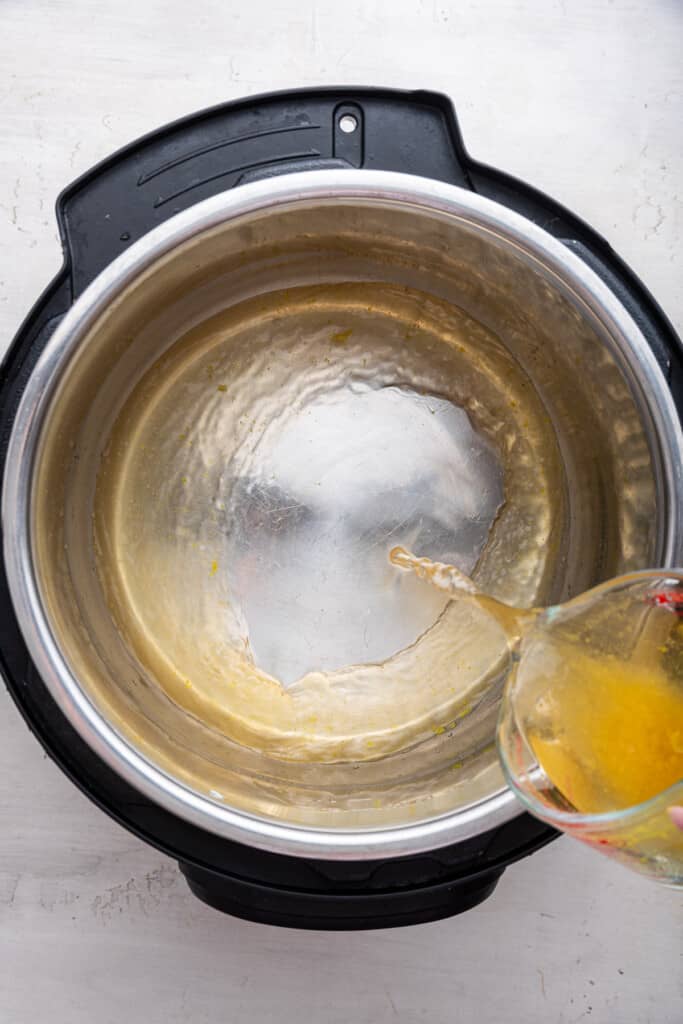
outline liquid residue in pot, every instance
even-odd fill
[[[564,507],[558,447],[550,423],[523,370],[488,329],[453,307],[403,287],[355,284],[294,289],[249,301],[194,328],[150,368],[122,406],[102,457],[95,501],[96,565],[110,609],[141,670],[189,713],[238,742],[289,760],[372,760],[451,727],[497,688],[507,665],[507,639],[496,622],[470,602],[453,602],[423,581],[395,572],[386,555],[397,542],[458,564],[484,587],[515,604],[546,601],[561,553]]]

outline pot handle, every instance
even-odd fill
[[[202,901],[218,911],[250,921],[291,928],[322,930],[364,930],[394,927],[437,920],[464,912],[476,906],[490,896],[503,873],[503,868],[489,869],[467,877],[382,892],[322,891],[290,888],[276,883],[267,885],[235,875],[181,862],[179,866],[193,894]]]
[[[60,286],[59,309],[55,301],[53,313],[63,313],[100,271],[137,239],[173,215],[210,196],[252,180],[297,170],[349,167],[399,171],[444,181],[476,192],[509,207],[542,227],[576,252],[607,283],[638,322],[677,398],[683,401],[683,352],[673,327],[642,283],[594,230],[554,200],[508,174],[471,159],[465,148],[452,102],[447,96],[427,91],[405,91],[375,88],[320,88],[274,93],[230,102],[177,121],[134,142],[95,167],[66,189],[56,203],[66,265],[50,290]],[[32,320],[43,313],[44,297],[30,316]]]
[[[465,155],[453,108],[448,98],[435,93],[366,88],[362,89],[332,88],[277,93],[228,103],[168,125],[119,151],[69,186],[58,199],[57,212],[74,300],[101,270],[136,240],[168,218],[202,200],[251,180],[294,171],[335,167],[392,170],[433,178],[470,188]]]

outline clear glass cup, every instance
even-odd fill
[[[503,699],[497,733],[498,753],[509,785],[530,813],[644,875],[673,886],[683,886],[683,832],[673,821],[669,808],[683,805],[683,779],[680,772],[683,755],[683,572],[678,570],[633,573],[605,583],[563,605],[521,615],[516,637],[511,642],[513,663]]]

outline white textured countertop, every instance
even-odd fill
[[[296,85],[360,83],[438,89],[453,96],[469,152],[544,189],[595,226],[642,277],[681,332],[683,325],[683,5],[680,0],[392,0],[330,2],[187,0],[0,0],[0,353],[60,261],[53,202],[62,186],[116,148],[168,120],[229,98]],[[349,934],[300,933],[244,923],[215,913],[192,898],[173,863],[119,828],[87,801],[47,759],[0,688],[0,1024],[195,1024],[311,1021],[315,1024],[388,1024],[394,1022],[505,1024],[596,1022],[603,1024],[672,1024],[683,1019],[683,906],[680,896],[655,887],[564,839],[507,872],[491,900],[460,918],[393,931]]]

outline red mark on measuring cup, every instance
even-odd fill
[[[664,607],[670,610],[679,616],[683,615],[683,590],[679,589],[671,590],[663,590],[653,591],[645,595],[645,601],[649,604],[655,606]]]

